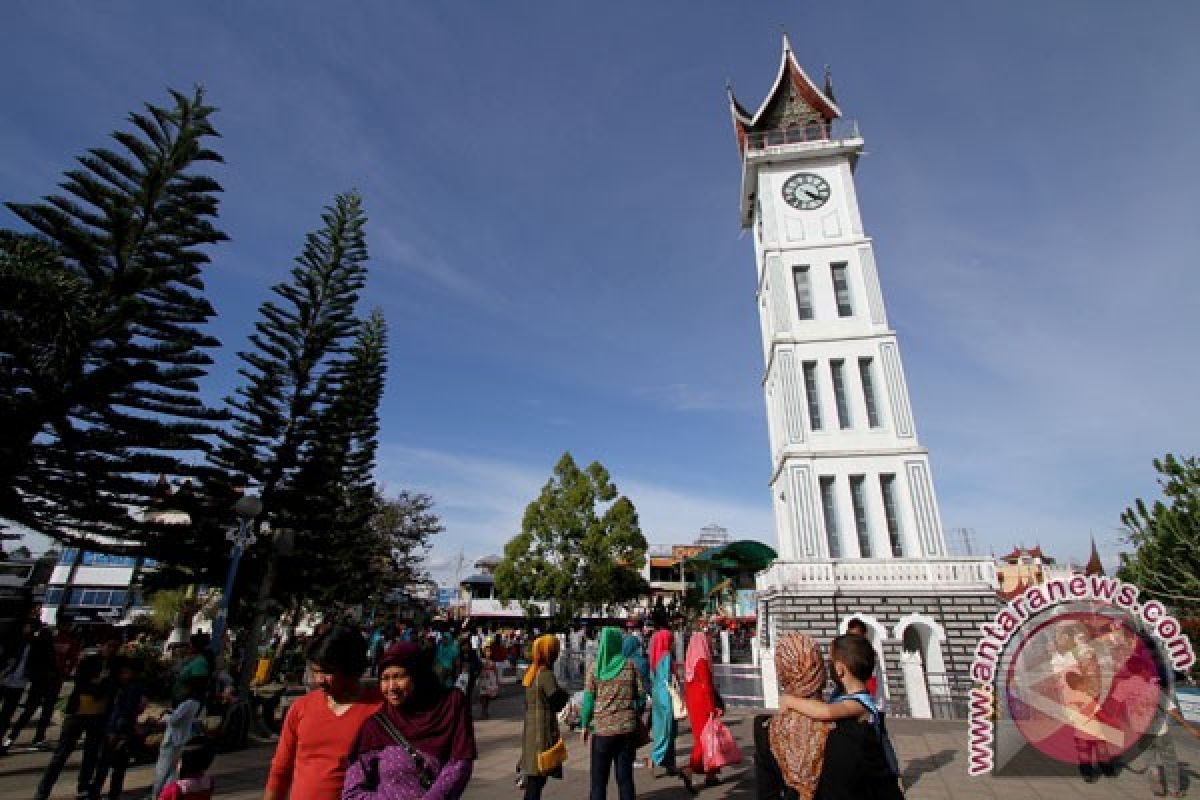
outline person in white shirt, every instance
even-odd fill
[[[204,711],[204,698],[207,685],[207,678],[191,678],[187,683],[187,697],[172,711],[163,715],[162,721],[166,724],[155,770],[155,777],[151,800],[157,800],[166,784],[176,779],[180,759],[184,749],[196,731],[198,721],[202,718]]]

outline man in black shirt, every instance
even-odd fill
[[[65,718],[60,733],[58,745],[35,792],[35,800],[47,800],[64,766],[81,738],[84,742],[82,760],[77,779],[77,796],[86,796],[95,771],[116,686],[114,667],[120,640],[112,639],[101,644],[100,651],[82,658],[76,670],[74,688],[68,699]]]

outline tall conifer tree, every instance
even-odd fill
[[[283,505],[294,510],[287,524],[294,534],[297,557],[292,560],[278,588],[282,593],[303,594],[313,600],[364,601],[389,569],[389,545],[371,523],[381,503],[373,476],[378,445],[379,407],[383,395],[386,372],[386,324],[381,310],[376,309],[362,324],[341,373],[339,390],[328,407],[315,420],[315,444],[287,492],[291,500]]]
[[[149,503],[158,473],[188,474],[187,456],[205,450],[216,414],[201,403],[197,383],[213,361],[207,351],[220,343],[201,329],[215,311],[203,295],[202,271],[209,260],[206,248],[227,238],[214,225],[221,186],[201,170],[222,160],[208,145],[216,135],[201,89],[189,96],[173,91],[170,106],[147,105],[129,117],[132,129],[111,134],[119,147],[91,149],[61,183],[62,193],[33,204],[5,204],[33,232],[0,234],[0,407],[0,518],[17,521],[66,543],[80,543],[88,533],[138,537],[129,511]]]
[[[337,482],[317,487],[318,497],[301,490],[314,486],[303,478],[314,470],[313,464],[329,458],[324,438],[329,431],[328,420],[345,388],[352,358],[352,349],[362,326],[354,311],[367,274],[366,220],[358,193],[340,194],[322,216],[323,227],[306,235],[304,247],[293,268],[290,281],[272,288],[275,297],[264,302],[247,350],[239,353],[243,383],[227,401],[234,422],[222,435],[211,460],[214,468],[207,491],[211,497],[229,496],[228,482],[257,484],[265,513],[254,522],[259,529],[266,518],[276,531],[289,530],[303,549],[313,543],[308,533],[315,513],[329,507],[328,494],[339,492]],[[247,562],[241,585],[257,584],[257,602],[244,597],[238,604],[255,614],[247,647],[253,652],[275,578],[278,553],[271,551],[270,539],[262,536]],[[201,544],[211,547],[224,544],[209,537]],[[228,510],[214,507],[218,511],[233,516]]]

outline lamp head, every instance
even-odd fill
[[[234,508],[235,512],[241,517],[248,520],[258,516],[262,510],[262,503],[259,497],[249,494],[245,494],[236,501]]]

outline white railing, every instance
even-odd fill
[[[894,560],[856,560],[813,562],[777,562],[757,575],[757,589],[761,592],[772,592],[795,588],[856,590],[902,589],[909,590],[975,589],[994,591],[997,585],[995,563],[987,559],[944,559],[920,561]]]
[[[746,137],[746,150],[754,152],[787,145],[826,143],[832,141],[861,138],[857,120],[839,118],[829,122],[814,121],[807,124],[758,132],[748,133]]]

